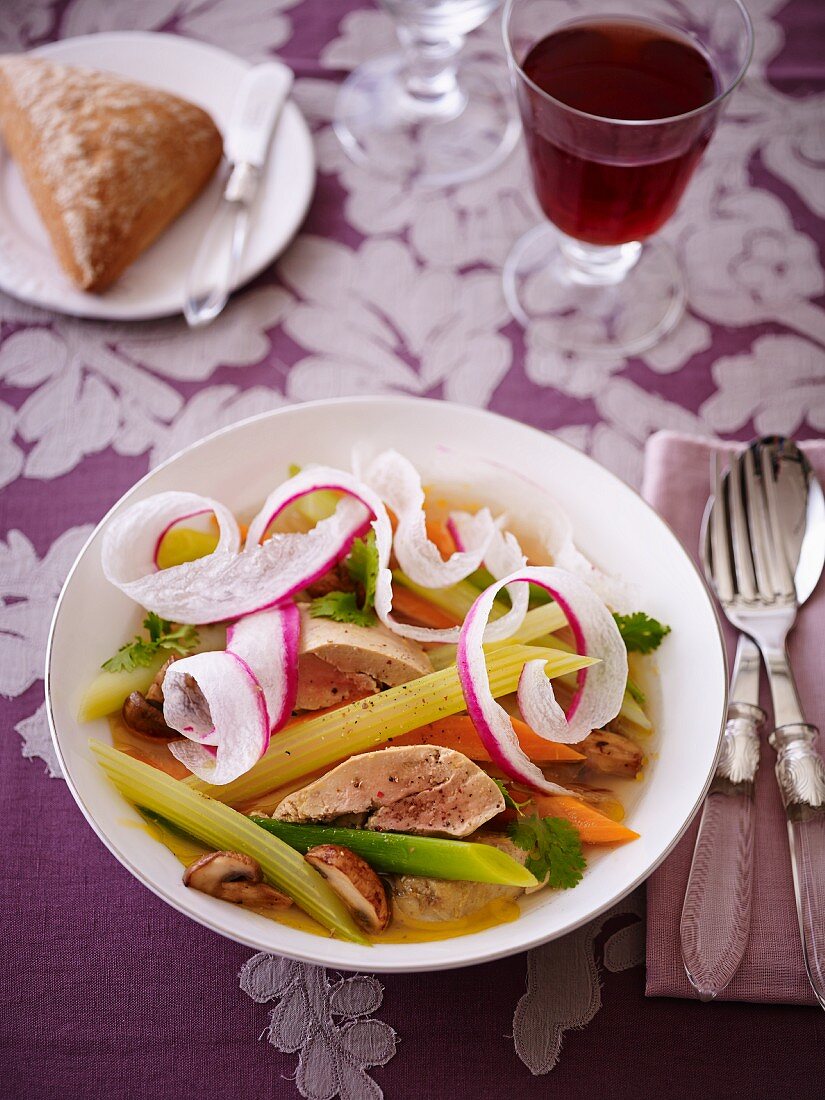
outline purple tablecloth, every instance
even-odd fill
[[[500,290],[499,268],[514,239],[537,218],[520,150],[490,177],[445,193],[409,196],[349,165],[329,127],[330,108],[342,73],[392,43],[387,16],[344,0],[6,0],[0,6],[0,50],[19,51],[56,37],[115,29],[167,30],[204,39],[254,60],[277,53],[297,71],[296,96],[314,130],[321,174],[309,217],[290,252],[237,298],[214,328],[194,336],[178,321],[116,327],[57,318],[0,297],[0,682],[5,732],[0,744],[0,803],[4,855],[0,891],[0,1096],[97,1098],[324,1096],[420,1099],[632,1095],[643,1098],[788,1095],[800,1100],[821,1096],[825,1017],[810,1009],[644,999],[644,970],[610,938],[601,996],[589,931],[560,961],[550,948],[529,957],[531,994],[521,1002],[514,1029],[513,1012],[525,989],[525,957],[431,976],[389,976],[380,984],[366,979],[336,987],[336,978],[258,959],[239,987],[237,975],[251,955],[170,910],[129,876],[92,835],[62,782],[48,777],[41,662],[50,614],[63,577],[93,522],[148,467],[216,426],[285,402],[349,393],[408,392],[483,405],[561,435],[636,483],[645,437],[661,426],[740,440],[767,429],[813,436],[825,431],[825,309],[821,218],[825,211],[825,10],[820,0],[751,0],[758,42],[754,64],[679,212],[666,231],[688,276],[690,312],[672,337],[642,358],[595,362],[559,356],[510,323]],[[549,1078],[530,1076],[554,1065],[561,1030],[536,1049],[537,1021],[565,982],[583,1001],[563,1018],[590,1023],[565,1035],[563,1055]],[[625,917],[611,919],[596,939],[596,959],[606,936],[628,923]],[[471,49],[497,41],[494,21],[475,36]]]

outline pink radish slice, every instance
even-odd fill
[[[556,567],[524,567],[487,588],[474,603],[462,627],[457,653],[457,670],[471,718],[494,763],[514,779],[546,793],[567,793],[561,786],[547,781],[538,767],[523,753],[509,715],[492,696],[483,650],[484,628],[498,592],[505,586],[518,584],[525,590],[529,581],[546,589],[564,610],[581,654],[597,658],[601,662],[578,673],[578,686],[566,718],[553,695],[552,683],[544,673],[545,661],[527,661],[521,674],[518,696],[523,720],[545,739],[574,744],[615,717],[621,707],[627,676],[627,653],[611,612],[580,578]]]
[[[288,720],[294,708],[297,691],[298,652],[300,635],[300,614],[297,607],[291,602],[282,606],[259,612],[241,619],[227,629],[227,651],[243,659],[256,678],[263,692],[269,719],[270,733],[278,732]]]
[[[463,532],[462,545],[445,561],[426,533],[425,498],[419,474],[409,460],[394,450],[387,450],[375,458],[363,479],[394,513],[397,521],[393,542],[394,553],[400,567],[413,582],[427,588],[444,588],[463,580],[479,567],[494,533],[492,516],[486,507],[469,517]]]
[[[216,785],[230,782],[249,770],[267,749],[270,733],[270,721],[261,685],[245,661],[231,652],[204,652],[180,659],[168,668],[163,684],[165,720],[170,727],[184,733],[187,740],[172,742],[169,747],[173,755],[200,779]]]

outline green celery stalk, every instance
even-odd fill
[[[190,776],[182,782],[223,802],[246,803],[309,773],[321,769],[357,753],[370,750],[416,728],[445,716],[463,711],[466,705],[455,666],[424,676],[322,715],[292,724],[273,736],[268,752],[244,775],[226,785],[212,786]],[[543,657],[547,660],[547,672],[550,677],[573,672],[594,663],[590,658],[560,653],[555,650],[521,646],[508,646],[488,655],[487,664],[492,692],[496,696],[515,691],[525,660]]]
[[[478,590],[483,591],[496,581],[487,568],[481,567],[468,576],[467,580]],[[548,604],[552,601],[552,597],[545,589],[530,582],[529,587],[530,609]]]
[[[548,636],[567,625],[567,620],[557,603],[551,603],[528,612],[518,630],[506,640],[490,643],[484,647],[486,651],[491,652],[509,645],[520,644],[537,644],[544,647],[554,648],[557,640]],[[434,669],[443,669],[455,664],[456,645],[446,644],[432,648],[428,654]]]
[[[630,722],[639,727],[648,730],[652,728],[652,724],[641,707],[640,707],[626,689],[623,699],[621,708],[618,717]],[[575,689],[577,685],[576,675],[559,676],[560,681],[570,688]],[[566,652],[574,653],[573,647],[558,639],[554,638],[553,643],[555,647]]]
[[[460,622],[464,619],[480,593],[467,579],[442,589],[427,588],[419,585],[409,578],[403,571],[396,569],[393,573],[393,581],[420,596],[432,604],[449,613]],[[490,615],[491,620],[499,618],[509,609],[502,602],[496,601]]]
[[[238,850],[259,862],[265,880],[291,897],[298,906],[329,930],[351,941],[364,944],[369,942],[359,930],[346,908],[326,882],[291,846],[264,832],[245,816],[223,804],[207,797],[151,766],[143,763],[98,740],[89,739],[90,749],[104,771],[123,796],[142,809],[157,814],[215,850]]]
[[[399,873],[453,880],[491,883],[528,888],[537,884],[535,877],[507,853],[490,845],[466,841],[423,837],[333,826],[297,824],[253,815],[250,820],[302,853],[317,845],[334,844],[345,846],[363,858],[379,873]]]
[[[301,515],[314,526],[314,525],[333,514],[341,497],[341,493],[331,490],[319,490],[305,495],[294,502],[294,506]],[[289,467],[289,476],[293,477],[301,471],[301,466],[292,463]]]

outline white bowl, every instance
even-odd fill
[[[367,398],[319,402],[280,409],[225,429],[180,453],[138,482],[101,522],[81,552],[67,580],[56,609],[47,652],[46,691],[52,733],[68,785],[89,823],[122,864],[170,905],[225,936],[255,948],[337,968],[376,971],[418,971],[464,966],[519,952],[569,932],[611,906],[644,880],[674,846],[703,798],[715,765],[726,708],[726,664],[717,616],[700,575],[668,527],[636,493],[589,458],[551,436],[490,413],[440,402],[399,398]],[[289,462],[349,465],[352,447],[365,441],[376,447],[394,446],[417,463],[426,463],[443,443],[464,456],[492,459],[536,483],[536,493],[550,492],[572,517],[578,545],[600,566],[632,583],[639,606],[672,626],[672,633],[657,655],[661,689],[654,710],[658,733],[643,782],[633,785],[627,821],[642,837],[610,852],[591,849],[585,879],[572,891],[540,893],[524,900],[519,920],[462,937],[431,943],[363,946],[307,934],[184,888],[178,861],[137,824],[139,820],[94,763],[87,745],[89,737],[110,738],[106,721],[80,726],[75,717],[79,694],[105,660],[139,624],[139,610],[103,578],[100,562],[101,537],[112,517],[128,504],[164,489],[189,490],[215,497],[242,513],[250,513],[285,475]]]

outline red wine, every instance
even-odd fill
[[[713,131],[717,108],[689,115],[712,102],[719,91],[716,75],[709,58],[687,37],[651,23],[620,19],[608,21],[578,21],[544,38],[531,49],[521,67],[530,81],[553,99],[548,99],[524,80],[519,85],[520,103],[537,196],[547,217],[567,235],[596,245],[614,245],[645,238],[654,232],[671,216]]]

